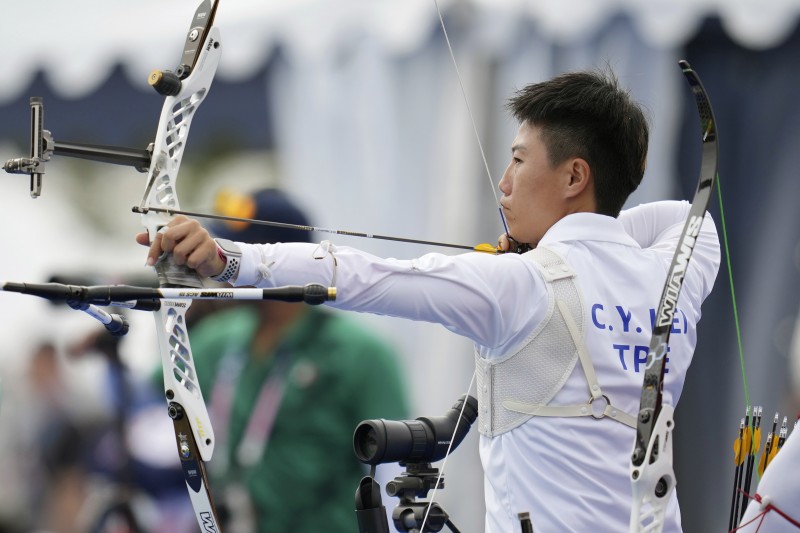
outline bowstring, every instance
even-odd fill
[[[728,276],[731,294],[735,328],[742,377],[746,406],[750,406],[749,392],[746,375],[745,361],[742,340],[739,318],[738,309],[735,293],[731,258],[727,232],[726,219],[724,213],[722,194],[719,176],[716,181],[720,212],[720,216]]]
[[[472,126],[473,130],[492,192],[505,233],[508,235],[508,227],[497,194],[494,183],[474,116],[472,112],[469,100],[445,24],[438,0],[433,0],[451,60],[455,70],[461,92]],[[433,490],[429,502],[434,503],[436,493],[443,476],[447,460],[450,454],[453,442],[465,408],[467,403],[467,397],[472,388],[476,375],[477,369],[472,375],[464,400],[459,418],[452,436]],[[425,531],[425,527],[432,505],[428,504],[427,508],[419,531]]]
[[[445,25],[442,13],[439,5],[438,0],[433,0],[446,43],[457,77],[461,92],[471,123],[487,176],[505,233],[508,234],[508,227],[498,198],[493,179],[488,163],[483,146],[471,108],[463,81]]]
[[[424,532],[426,523],[436,495],[440,483],[443,477],[447,459],[449,458],[455,437],[460,425],[463,420],[463,414],[467,404],[467,399],[470,392],[475,381],[477,369],[473,373],[463,400],[461,409],[452,435],[438,475],[429,500],[429,504],[426,508],[425,514],[420,528],[420,532]]]

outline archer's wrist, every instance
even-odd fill
[[[222,266],[218,274],[209,277],[213,280],[219,282],[226,282],[234,284],[238,276],[241,265],[242,253],[241,249],[235,242],[225,239],[214,239],[216,243],[218,258],[222,262]]]

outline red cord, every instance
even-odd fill
[[[732,533],[752,523],[760,518],[759,524],[756,530],[756,533],[758,532],[766,516],[769,511],[774,511],[788,522],[796,527],[800,528],[800,521],[796,520],[770,502],[765,506],[763,508],[762,512],[749,521],[733,529],[730,533]],[[752,497],[743,491],[742,492],[747,498],[757,501],[761,506],[762,502],[762,496],[757,493]]]
[[[765,511],[773,510],[794,526],[800,528],[800,521],[796,520],[791,517],[786,513],[771,503],[768,503],[765,509]],[[762,497],[757,492],[753,497],[757,502],[762,503]]]

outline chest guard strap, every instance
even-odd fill
[[[545,318],[519,351],[503,359],[483,359],[476,354],[476,366],[478,379],[479,431],[486,436],[493,437],[519,426],[534,416],[559,417],[589,416],[598,419],[608,417],[633,428],[637,426],[635,417],[615,407],[601,389],[590,356],[583,340],[584,310],[580,291],[575,282],[576,274],[559,255],[541,246],[525,255],[535,262],[547,283],[548,297],[548,310]],[[577,405],[548,405],[561,389],[579,360],[588,384],[590,397],[586,403]]]

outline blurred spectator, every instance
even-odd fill
[[[90,533],[111,533],[119,531],[127,533],[171,533],[181,529],[180,524],[195,524],[193,514],[185,509],[186,491],[180,464],[176,454],[175,441],[171,434],[172,423],[167,413],[162,394],[151,387],[149,382],[134,379],[120,356],[120,337],[113,337],[101,328],[69,347],[69,355],[73,358],[100,356],[104,360],[103,403],[108,411],[108,419],[96,432],[95,437],[87,446],[87,465],[91,483],[77,522],[78,530]]]
[[[193,513],[186,513],[186,489],[171,432],[172,423],[167,415],[162,395],[155,394],[150,384],[133,380],[119,356],[119,338],[112,337],[102,328],[84,336],[65,350],[65,359],[50,342],[39,345],[31,357],[26,374],[28,391],[20,430],[17,436],[21,459],[20,472],[26,491],[26,508],[19,513],[13,530],[0,525],[0,531],[51,533],[173,533],[179,523],[195,525]],[[76,358],[84,358],[99,370],[98,379],[69,379],[66,364],[80,365]],[[86,390],[98,388],[99,400],[87,404]],[[153,436],[161,434],[170,437],[161,441]]]
[[[302,531],[306,532],[347,533],[355,532],[354,493],[366,470],[352,452],[352,434],[359,421],[373,418],[404,419],[407,415],[407,398],[394,352],[382,341],[347,317],[330,310],[293,303],[262,301],[229,305],[196,319],[190,333],[196,367],[217,438],[215,456],[209,465],[212,487],[224,531],[243,532]],[[222,192],[215,208],[221,214],[303,225],[309,225],[305,215],[279,190],[265,189],[246,196]],[[244,242],[310,241],[312,232],[238,223],[211,226],[213,236]]]
[[[78,532],[74,525],[86,495],[87,481],[86,458],[94,429],[91,423],[77,415],[71,407],[69,388],[64,377],[55,346],[47,341],[37,347],[31,358],[27,373],[31,394],[29,403],[26,407],[27,430],[21,437],[27,444],[27,467],[29,477],[26,481],[29,491],[32,527],[63,533]]]

